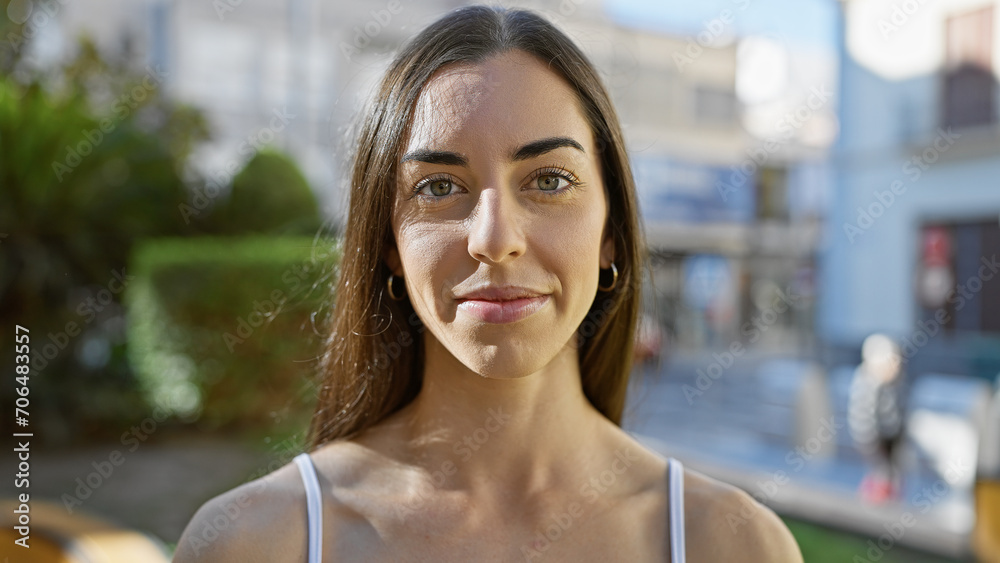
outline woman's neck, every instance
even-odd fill
[[[583,393],[576,350],[568,345],[540,371],[512,379],[484,378],[470,371],[432,337],[425,340],[425,370],[422,388],[415,400],[387,420],[384,428],[391,443],[403,446],[392,455],[399,461],[417,467],[434,479],[436,488],[467,491],[474,496],[496,494],[534,495],[560,484],[599,463],[601,438],[610,438],[610,431],[618,429],[589,403]]]

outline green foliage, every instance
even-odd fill
[[[117,438],[123,428],[148,415],[148,407],[141,399],[125,359],[120,277],[128,277],[126,261],[136,239],[192,234],[177,209],[189,197],[180,176],[188,150],[208,134],[200,113],[171,103],[159,96],[160,77],[131,69],[126,62],[104,60],[90,42],[83,40],[73,61],[47,75],[27,72],[7,48],[0,63],[0,296],[0,319],[8,326],[15,322],[31,329],[33,350],[53,349],[52,357],[36,360],[32,386],[32,411],[44,414],[45,440],[75,440],[107,431]],[[9,361],[9,349],[0,351],[0,360]],[[1,399],[8,405],[13,399],[5,394]]]
[[[266,233],[311,235],[319,229],[321,222],[316,199],[306,180],[294,163],[286,155],[268,150],[262,150],[255,155],[233,179],[231,191],[227,199],[218,211],[226,233]]]
[[[30,329],[33,352],[32,410],[43,441],[63,442],[120,437],[121,432],[153,413],[150,389],[167,390],[170,386],[151,387],[130,368],[122,291],[133,291],[133,267],[128,261],[137,242],[162,237],[190,237],[203,234],[316,234],[320,224],[316,201],[301,173],[288,158],[265,150],[235,178],[231,199],[221,198],[222,214],[206,213],[192,221],[181,210],[193,198],[189,189],[205,182],[190,175],[186,160],[196,145],[209,137],[207,123],[200,112],[167,99],[159,92],[165,76],[161,69],[137,64],[126,54],[111,57],[99,52],[92,41],[81,39],[74,57],[61,67],[43,69],[28,59],[28,43],[0,42],[0,296],[0,319],[7,327],[17,323]],[[249,279],[281,287],[266,273],[284,258],[267,255],[266,241],[254,242],[265,255],[239,263],[232,272],[217,265],[234,263],[233,248],[250,248],[233,240],[214,243],[219,255],[203,268],[223,285],[185,286],[183,279],[145,286],[158,297],[145,303],[183,302],[183,297],[170,292],[183,290],[201,308],[198,314],[178,309],[182,316],[162,330],[179,330],[174,342],[201,344],[197,337],[225,315],[230,322],[252,311],[242,309],[242,298],[258,299],[244,283]],[[218,393],[234,397],[234,414],[207,412],[206,422],[232,420],[253,398],[254,388],[228,387],[226,381],[198,388],[207,407],[217,403]],[[190,373],[189,357],[179,353],[166,357],[163,374]],[[283,314],[255,332],[256,336],[278,328],[295,331],[290,315]],[[196,367],[224,379],[226,356]],[[4,36],[21,33],[23,27],[0,23]],[[12,405],[11,387],[0,387],[0,401]],[[173,386],[174,400],[192,390],[181,383]],[[272,404],[251,405],[253,412],[276,412]],[[0,361],[12,366],[11,348],[0,350]],[[12,419],[3,419],[0,430],[11,430]],[[262,369],[271,365],[266,358],[254,364]],[[269,356],[270,349],[254,349],[259,356]],[[265,264],[263,274],[250,266],[255,263]],[[275,376],[290,372],[283,364]]]
[[[316,402],[311,383],[322,342],[317,333],[323,308],[329,301],[330,278],[337,259],[333,240],[264,236],[235,238],[213,237],[150,240],[137,247],[132,263],[138,279],[128,289],[130,355],[146,395],[166,409],[188,419],[198,419],[200,427],[207,429],[242,429],[281,426],[304,426]]]

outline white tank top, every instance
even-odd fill
[[[308,453],[302,453],[294,458],[303,480],[306,493],[307,505],[308,563],[321,563],[322,543],[322,497],[314,465]],[[671,563],[685,563],[684,528],[683,471],[682,463],[671,457],[668,461],[669,499],[669,524]]]

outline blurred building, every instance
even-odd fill
[[[741,162],[749,140],[740,123],[742,109],[735,93],[736,42],[716,39],[704,46],[692,38],[659,34],[611,24],[599,14],[572,22],[568,30],[603,71],[623,127],[629,147],[642,216],[653,261],[653,279],[646,289],[646,311],[669,334],[664,345],[698,347],[708,345],[711,334],[735,324],[739,299],[739,242],[745,238],[742,230],[754,219],[754,173],[728,193],[716,184],[726,181],[727,167]],[[697,300],[685,299],[685,294],[699,294]]]
[[[829,219],[822,277],[821,331],[841,360],[856,353],[864,336],[882,330],[899,338],[914,370],[977,375],[992,380],[1000,370],[1000,186],[1000,125],[997,120],[1000,97],[996,76],[1000,61],[1000,46],[995,37],[1000,11],[992,0],[944,0],[938,2],[875,0],[843,2],[840,137],[831,163],[836,195]]]
[[[759,37],[735,37],[731,26],[734,15],[723,12],[693,36],[671,36],[590,21],[580,22],[587,30],[575,36],[601,68],[618,72],[608,82],[627,136],[654,269],[648,292],[647,313],[658,318],[667,333],[665,345],[674,350],[726,349],[737,343],[789,354],[813,344],[814,270],[828,188],[824,160],[834,132],[835,76],[831,53],[796,55],[792,47]],[[586,37],[610,37],[613,47],[600,43],[596,49]],[[748,95],[746,83],[756,86],[758,95]],[[760,68],[770,69],[770,78],[761,75]],[[768,93],[759,90],[766,81],[771,87]]]
[[[536,0],[512,3],[541,12],[569,33],[596,63],[610,89],[626,133],[655,267],[648,308],[673,336],[666,344],[694,348],[766,341],[793,348],[811,340],[814,266],[826,179],[820,164],[833,127],[832,81],[821,74],[831,65],[795,57],[797,49],[760,38],[737,38],[726,10],[694,36],[674,36],[626,27],[609,18],[603,2],[590,0]],[[258,0],[92,0],[86,3],[59,3],[59,18],[42,33],[51,53],[70,47],[72,38],[86,30],[108,51],[127,49],[165,74],[161,84],[168,95],[205,110],[215,137],[195,155],[194,166],[222,188],[258,149],[272,143],[294,155],[317,192],[328,218],[341,218],[347,203],[346,177],[353,121],[399,45],[443,13],[468,2],[445,0],[324,3],[317,0],[262,1]],[[790,75],[820,69],[806,84],[788,85]],[[795,309],[785,310],[779,303],[790,292],[803,296]],[[740,84],[757,89],[753,96],[741,95]]]

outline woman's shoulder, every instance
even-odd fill
[[[306,497],[303,482],[296,464],[290,461],[275,471],[225,492],[205,502],[194,515],[179,540],[173,561],[177,563],[198,562],[245,562],[249,563],[279,560],[306,560]]]
[[[305,561],[307,554],[307,518],[305,485],[298,466],[292,459],[284,465],[262,477],[248,482],[208,500],[197,511],[183,533],[174,556],[174,563],[201,562],[268,562],[278,560]],[[338,440],[324,445],[309,453],[323,491],[324,541],[340,535],[341,526],[353,522],[351,510],[340,503],[332,491],[351,491],[371,473],[372,464],[368,450],[348,440]]]
[[[741,489],[718,480],[685,466],[685,515],[686,545],[691,560],[734,560],[753,562],[801,563],[803,559],[795,539],[782,520],[769,508]]]

